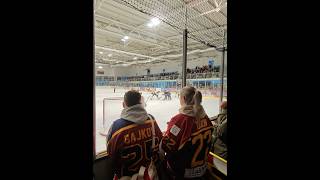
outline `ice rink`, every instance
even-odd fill
[[[105,137],[100,134],[104,129],[108,130],[111,126],[112,122],[118,119],[123,108],[122,105],[122,99],[126,90],[123,88],[116,88],[116,92],[114,94],[113,88],[100,86],[97,86],[96,89],[96,152],[100,152],[106,150],[106,144]],[[172,100],[162,100],[163,96],[160,101],[155,98],[151,100],[149,97],[152,93],[143,92],[142,94],[144,97],[147,105],[146,109],[148,113],[154,116],[161,130],[166,131],[167,123],[172,117],[177,114],[180,107],[179,101],[178,97],[174,94],[172,94]],[[219,110],[219,99],[216,97],[203,95],[203,99],[202,104],[209,117],[217,115]],[[103,107],[105,110],[105,127],[103,127]],[[102,104],[104,100],[104,105]]]

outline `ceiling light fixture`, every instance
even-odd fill
[[[153,22],[152,24],[151,22],[146,25],[151,28],[152,26],[153,28]]]
[[[156,18],[152,18],[151,21],[154,25],[155,26],[159,25],[160,24],[160,20],[159,19],[155,17]]]
[[[151,28],[160,24],[160,20],[157,18],[155,17],[151,19],[151,21],[146,25]]]

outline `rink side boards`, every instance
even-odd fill
[[[223,179],[223,176],[222,178],[216,175],[212,169],[214,169],[225,176],[226,178],[227,176],[227,161],[215,154],[211,152],[210,152],[208,156],[208,169],[211,175],[215,177],[215,179]],[[103,160],[104,157],[106,157],[107,153],[108,152],[104,151],[99,153],[98,153],[95,158],[95,161]]]

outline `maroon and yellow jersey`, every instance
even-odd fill
[[[173,171],[176,176],[187,178],[193,178],[200,177],[205,174],[207,167],[207,158],[211,147],[212,135],[212,131],[213,127],[208,117],[198,120],[193,117],[182,114],[178,114],[169,121],[167,130],[164,136],[161,144],[162,148],[166,153],[168,167]]]
[[[155,141],[155,147],[154,152],[158,152],[159,148],[159,143],[162,137],[162,134],[155,120],[146,120],[144,124],[138,124],[128,121],[124,119],[119,119],[114,122],[109,132],[107,139],[107,156],[113,156],[115,160],[114,165],[115,172],[118,178],[125,176],[131,176],[139,171],[140,166],[147,166],[150,162],[152,154],[156,154],[153,157],[156,162],[159,158],[158,153],[152,153],[152,126],[151,122],[154,121],[155,131],[156,136]]]

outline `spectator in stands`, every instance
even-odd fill
[[[119,81],[123,80],[128,81],[137,81],[156,80],[173,79],[177,79],[179,74],[177,71],[175,72],[169,72],[163,73],[165,72],[155,74],[143,75],[140,76],[124,77],[123,78],[119,77],[118,78]],[[208,77],[212,77],[212,74],[198,76],[197,74],[200,73],[204,73],[217,72],[213,74],[218,77],[219,74],[218,74],[217,67],[212,67],[212,65],[205,65],[201,67],[197,66],[194,68],[193,69],[187,68],[186,72],[188,73],[186,74],[192,74],[192,76],[188,76],[192,78],[201,77],[199,78]],[[155,78],[152,78],[153,77]]]
[[[166,132],[160,144],[160,149],[166,151],[165,164],[168,172],[173,179],[178,180],[188,178],[200,178],[205,174],[207,167],[207,158],[209,151],[205,150],[208,148],[210,149],[212,144],[211,141],[212,124],[209,119],[201,104],[202,98],[202,94],[193,87],[184,87],[180,92],[180,103],[181,107],[178,114],[171,119],[168,125]]]
[[[225,101],[221,103],[221,113],[211,119],[213,122],[214,120],[213,139],[214,140],[213,143],[214,143],[213,148],[213,152],[226,160],[227,160],[227,101]]]
[[[162,137],[162,133],[153,117],[149,114],[148,114],[144,108],[141,95],[138,91],[132,90],[125,93],[124,97],[123,106],[124,108],[121,113],[121,118],[113,122],[107,136],[107,159],[109,166],[106,171],[111,171],[108,175],[108,179],[113,179],[114,173],[119,179],[124,176],[131,176],[139,171],[140,166],[144,166],[147,167],[150,161],[152,155],[157,162],[160,156],[157,152],[159,142]],[[156,138],[156,148],[151,152],[152,130],[152,122],[154,123]],[[134,153],[134,157],[131,155]]]

